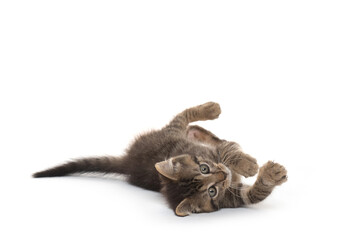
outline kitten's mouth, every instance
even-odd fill
[[[224,181],[223,182],[223,186],[224,188],[228,188],[231,184],[232,176],[231,170],[223,164],[220,163],[218,164],[222,171],[225,173],[226,177]]]

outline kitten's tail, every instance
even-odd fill
[[[104,157],[94,157],[78,159],[46,170],[32,174],[34,178],[49,177],[64,176],[75,173],[95,172],[108,173],[115,173],[126,174],[127,170],[126,169],[126,164],[125,157],[102,156]]]

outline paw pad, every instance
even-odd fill
[[[283,183],[287,181],[287,170],[281,165],[280,164],[270,161],[261,167],[259,175],[261,178],[264,185],[273,186],[281,185]]]

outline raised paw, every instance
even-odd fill
[[[228,162],[230,163],[228,163],[233,170],[239,174],[244,176],[245,177],[250,177],[256,175],[258,171],[259,167],[257,163],[256,159],[245,153],[240,151],[236,152],[237,157],[235,157]]]
[[[257,163],[256,159],[247,154],[243,153],[242,152],[242,156],[241,161],[238,162],[238,167],[241,171],[241,175],[242,175],[245,177],[250,177],[256,175],[258,171],[259,167]]]
[[[269,186],[277,186],[287,181],[287,170],[281,165],[272,161],[269,161],[264,165],[260,168],[258,178],[260,178],[263,184]]]
[[[217,150],[218,149],[220,156],[222,162],[233,171],[245,177],[250,177],[256,175],[258,171],[259,167],[255,158],[243,152],[239,144],[231,141],[222,141],[220,145],[219,143]]]
[[[207,103],[197,106],[197,109],[202,118],[209,120],[212,120],[218,118],[221,113],[221,109],[219,104],[214,102],[207,102]]]

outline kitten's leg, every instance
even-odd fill
[[[195,107],[189,108],[180,113],[181,114],[176,115],[174,119],[170,122],[166,128],[178,130],[183,132],[187,130],[186,129],[189,123],[197,121],[211,120],[216,119],[220,115],[221,111],[219,104],[213,102],[209,102]]]
[[[226,190],[225,196],[221,203],[221,207],[232,208],[238,207],[243,205],[247,205],[254,204],[260,202],[270,195],[273,190],[275,186],[281,185],[283,183],[287,181],[287,170],[281,165],[270,161],[260,168],[258,177],[255,183],[251,186],[247,186],[240,184],[237,186],[230,188]]]
[[[281,185],[283,183],[287,181],[287,170],[281,165],[270,161],[260,168],[258,176],[256,181],[253,186],[241,190],[241,196],[243,201],[245,205],[257,203],[263,200],[270,195],[273,190],[275,186]]]
[[[238,143],[228,141],[224,141],[216,147],[219,153],[221,162],[233,171],[245,177],[255,176],[258,171],[259,167],[257,163],[257,160],[248,154],[244,153]]]

